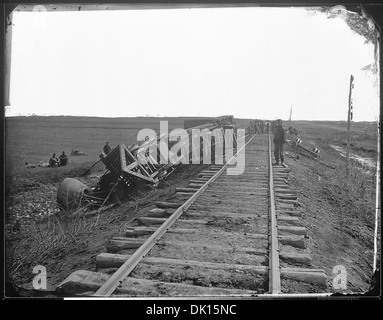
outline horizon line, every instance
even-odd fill
[[[126,119],[135,118],[217,118],[221,116],[200,116],[202,115],[194,116],[189,116],[185,115],[177,116],[168,116],[164,115],[160,116],[151,115],[147,116],[143,115],[139,116],[117,116],[113,117],[103,116],[98,116],[76,115],[41,115],[33,114],[31,115],[4,115],[4,119],[7,118],[23,118],[52,117],[50,118],[57,117],[63,117],[84,118],[88,118],[111,119],[121,119],[128,118]],[[343,122],[347,122],[347,120],[335,119],[292,119],[291,122],[298,121],[326,121]],[[233,114],[234,119],[253,120],[257,119],[262,120],[267,120],[271,121],[274,120],[281,118],[275,117],[275,119],[259,118],[235,117]],[[351,122],[379,122],[379,116],[377,116],[377,119],[371,120],[361,120],[359,121],[351,120]],[[282,119],[285,122],[289,122],[289,119]]]

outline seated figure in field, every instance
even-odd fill
[[[61,155],[59,157],[60,162],[60,166],[66,166],[68,163],[68,157],[65,153],[64,150]]]
[[[51,167],[55,167],[59,165],[59,161],[54,152],[53,154],[49,161],[49,166]]]

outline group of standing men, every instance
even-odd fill
[[[273,165],[281,165],[285,166],[284,161],[284,152],[283,147],[286,142],[286,131],[282,125],[282,120],[280,119],[273,121],[261,120],[257,119],[255,120],[251,120],[250,125],[250,131],[255,134],[268,133],[270,132],[270,127],[274,136],[273,140],[274,146],[274,156],[276,161]]]
[[[252,120],[250,123],[250,129],[252,132],[260,134],[261,133],[269,133],[270,123],[271,122],[267,121],[256,119],[257,120]]]

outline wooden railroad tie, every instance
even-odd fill
[[[264,274],[268,273],[268,268],[264,266],[258,266],[242,264],[230,264],[222,263],[202,262],[191,260],[174,259],[154,257],[146,257],[143,261],[144,264],[159,265],[166,265],[180,267],[188,266],[188,267],[224,270],[235,270],[248,271],[253,273]],[[324,270],[320,269],[290,268],[281,268],[281,276],[287,279],[297,280],[302,281],[325,285],[327,279]],[[126,255],[106,253],[101,253],[96,258],[96,268],[117,268],[123,264],[130,256]]]

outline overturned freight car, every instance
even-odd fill
[[[235,129],[235,124],[232,116],[223,116],[218,118],[206,119],[200,121],[198,126],[192,126],[185,122],[186,136],[180,138],[176,141],[169,141],[168,136],[164,135],[149,137],[139,144],[133,144],[126,147],[122,142],[106,156],[100,156],[100,160],[107,170],[100,178],[96,186],[92,188],[86,188],[81,183],[69,182],[64,180],[59,187],[60,192],[57,198],[61,208],[71,208],[75,205],[81,206],[84,202],[90,203],[94,206],[100,206],[112,202],[121,202],[128,198],[131,190],[146,185],[157,186],[171,174],[179,163],[192,163],[191,158],[205,159],[206,154],[213,155],[212,159],[214,162],[215,148],[218,144],[224,145],[225,141],[224,129]],[[177,143],[188,152],[172,152],[172,147]],[[162,154],[160,144],[166,140],[166,160]],[[222,130],[221,139],[211,135],[214,129]],[[198,134],[202,130],[208,133],[209,139],[205,139]],[[232,140],[233,148],[236,148],[236,135]],[[76,195],[66,200],[65,195]],[[192,143],[193,139],[197,139],[198,143]],[[86,173],[90,172],[89,168]]]

